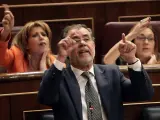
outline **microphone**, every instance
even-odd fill
[[[89,108],[91,111],[95,108],[93,107],[91,102],[89,102]]]
[[[93,117],[93,112],[94,108],[91,102],[89,102],[89,108],[91,116],[91,120],[93,118],[92,115]]]

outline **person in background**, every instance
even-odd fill
[[[137,46],[136,57],[139,58],[143,65],[144,64],[158,64],[160,60],[160,54],[157,52],[156,47],[157,47],[156,42],[156,38],[157,40],[156,34],[152,31],[154,31],[151,25],[150,24],[150,17],[148,17],[140,21],[145,21],[143,22],[138,22],[131,30],[127,36],[125,36],[127,41],[131,41]],[[118,46],[119,42],[113,46],[106,54],[103,60],[104,63],[107,64],[114,64],[116,63],[118,65],[126,65],[126,63],[120,56],[119,49],[118,51]]]
[[[130,79],[127,79],[120,71],[116,65],[98,65],[93,63],[95,55],[95,39],[92,33],[91,29],[84,25],[80,24],[73,24],[75,25],[67,26],[64,30],[64,38],[58,44],[58,53],[57,58],[52,66],[47,70],[45,72],[41,82],[39,91],[38,95],[38,99],[40,103],[53,107],[54,120],[123,120],[123,102],[135,101],[139,101],[150,100],[153,95],[153,89],[151,81],[147,73],[144,69],[139,59],[135,57],[136,49],[136,45],[129,41],[127,41],[124,36],[123,39],[119,44],[118,48],[120,53],[124,60],[128,63],[129,75]],[[67,57],[69,57],[70,65],[65,68],[64,69],[63,65]]]
[[[49,27],[45,22],[41,21],[33,21],[26,23],[13,39],[11,48],[9,50],[8,47],[8,43],[10,39],[11,35],[11,31],[14,26],[14,17],[12,13],[9,9],[7,5],[4,5],[4,16],[2,21],[3,29],[0,30],[0,53],[1,57],[0,62],[0,66],[2,66],[6,68],[8,73],[15,72],[22,72],[39,71],[43,71],[49,68],[53,63],[56,57],[52,54],[51,49],[50,40],[51,42],[52,35],[51,31]]]

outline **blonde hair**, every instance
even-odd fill
[[[27,23],[26,23],[23,28],[19,31],[13,39],[12,45],[14,45],[23,51],[24,55],[24,58],[27,60],[29,60],[30,56],[29,58],[29,54],[27,48],[28,40],[31,30],[35,27],[40,27],[44,30],[47,35],[49,39],[50,44],[49,48],[50,46],[50,51],[51,49],[51,45],[52,33],[50,28],[45,22],[41,21],[32,21]],[[46,63],[48,67],[51,66],[51,62],[49,58],[49,55],[47,55],[47,59]]]

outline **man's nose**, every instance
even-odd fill
[[[86,45],[86,41],[82,39],[81,39],[80,43],[84,45]]]

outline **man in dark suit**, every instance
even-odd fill
[[[125,40],[125,35],[123,35],[122,40],[119,45],[119,50],[121,54],[124,59],[128,63],[130,80],[124,77],[116,65],[99,65],[93,64],[95,53],[95,47],[94,38],[91,30],[84,25],[79,24],[69,26],[64,29],[64,39],[58,43],[58,53],[57,58],[51,68],[45,72],[41,83],[39,92],[38,97],[40,103],[51,106],[53,108],[54,118],[56,120],[123,120],[123,101],[140,101],[152,99],[153,91],[152,85],[147,73],[143,68],[139,59],[135,57],[136,47],[134,44]],[[67,57],[69,57],[70,65],[65,67],[64,63]]]

